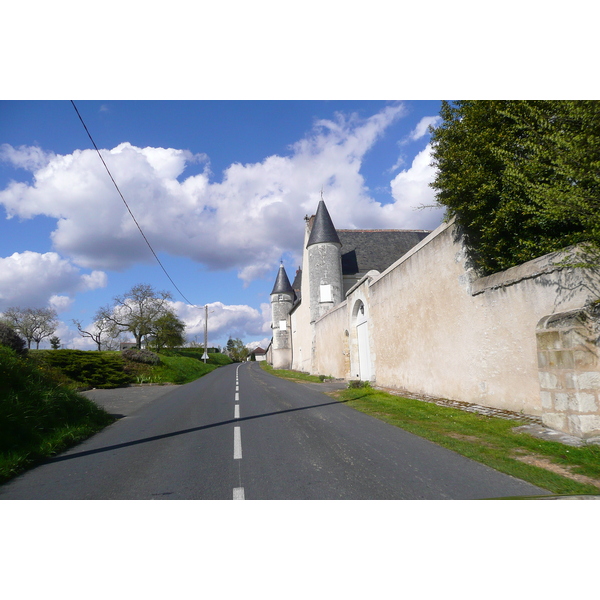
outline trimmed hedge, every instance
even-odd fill
[[[51,367],[58,369],[71,380],[85,387],[89,387],[105,389],[125,386],[132,382],[131,376],[125,372],[123,358],[117,353],[111,353],[63,349],[59,350],[44,351],[41,355],[42,360]]]

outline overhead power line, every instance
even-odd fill
[[[107,172],[129,213],[153,255],[165,274],[179,294],[188,304],[193,305],[180,290],[171,277],[155,252],[130,208],[125,199],[113,177],[100,152],[82,117],[79,112],[73,100],[71,100],[72,105],[76,112],[83,126],[95,149]]]

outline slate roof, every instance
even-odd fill
[[[319,203],[315,216],[313,224],[307,245],[307,248],[312,245],[319,243],[334,243],[341,244],[341,243],[323,199]]]
[[[283,264],[281,264],[279,270],[273,289],[271,294],[277,294],[286,293],[291,295],[294,300],[294,291],[291,285]]]
[[[427,236],[431,231],[419,230],[337,230],[337,234],[342,244],[341,253],[343,275],[352,275],[358,273],[365,273],[372,269],[382,272]]]
[[[296,299],[299,300],[301,299],[301,289],[302,275],[302,271],[300,267],[296,270],[296,274],[294,280],[292,284],[292,287],[296,295]]]

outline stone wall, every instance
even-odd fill
[[[535,415],[542,415],[538,369],[536,326],[542,317],[580,308],[600,297],[600,279],[596,271],[565,266],[569,253],[553,253],[489,277],[479,277],[470,266],[461,237],[452,222],[441,226],[381,274],[372,273],[348,293],[345,308],[341,305],[318,320],[314,335],[314,359],[301,370],[348,378],[346,364],[337,359],[346,349],[341,345],[348,330],[349,336],[350,375],[357,373],[353,308],[360,297],[367,310],[372,373],[371,380],[381,386]],[[296,329],[307,329],[306,320],[296,322]]]
[[[544,317],[538,323],[536,333],[541,401],[543,411],[542,418],[544,424],[549,427],[585,439],[600,436],[600,358],[599,353],[600,307],[596,305],[586,309],[567,311]]]
[[[315,335],[317,346],[315,354],[315,361],[311,371],[321,374],[338,378],[349,378],[349,339],[347,327],[347,303],[344,301],[328,313],[326,318],[319,319],[315,324]]]

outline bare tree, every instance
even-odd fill
[[[35,340],[37,349],[39,349],[39,345],[42,340],[52,335],[58,326],[57,315],[55,309],[45,308],[34,309],[30,308],[22,309],[18,307],[12,307],[4,311],[4,317],[7,322],[27,340],[28,348],[31,348],[31,342]]]
[[[163,316],[172,312],[169,307],[168,303],[172,298],[171,293],[164,291],[157,291],[151,286],[147,284],[137,284],[124,294],[115,297],[112,306],[108,305],[98,310],[95,318],[106,320],[118,332],[130,332],[135,339],[137,348],[141,348],[143,338],[154,333],[154,323]]]
[[[33,339],[36,343],[36,348],[39,349],[39,345],[42,340],[48,337],[52,336],[58,326],[57,314],[54,309],[44,308],[42,309],[33,309],[34,315],[34,330]]]
[[[110,345],[109,340],[117,336],[119,334],[115,330],[114,324],[104,318],[97,318],[90,328],[90,330],[84,330],[81,321],[73,319],[72,321],[76,326],[82,336],[91,338],[97,346],[98,351],[102,351],[102,345]]]

